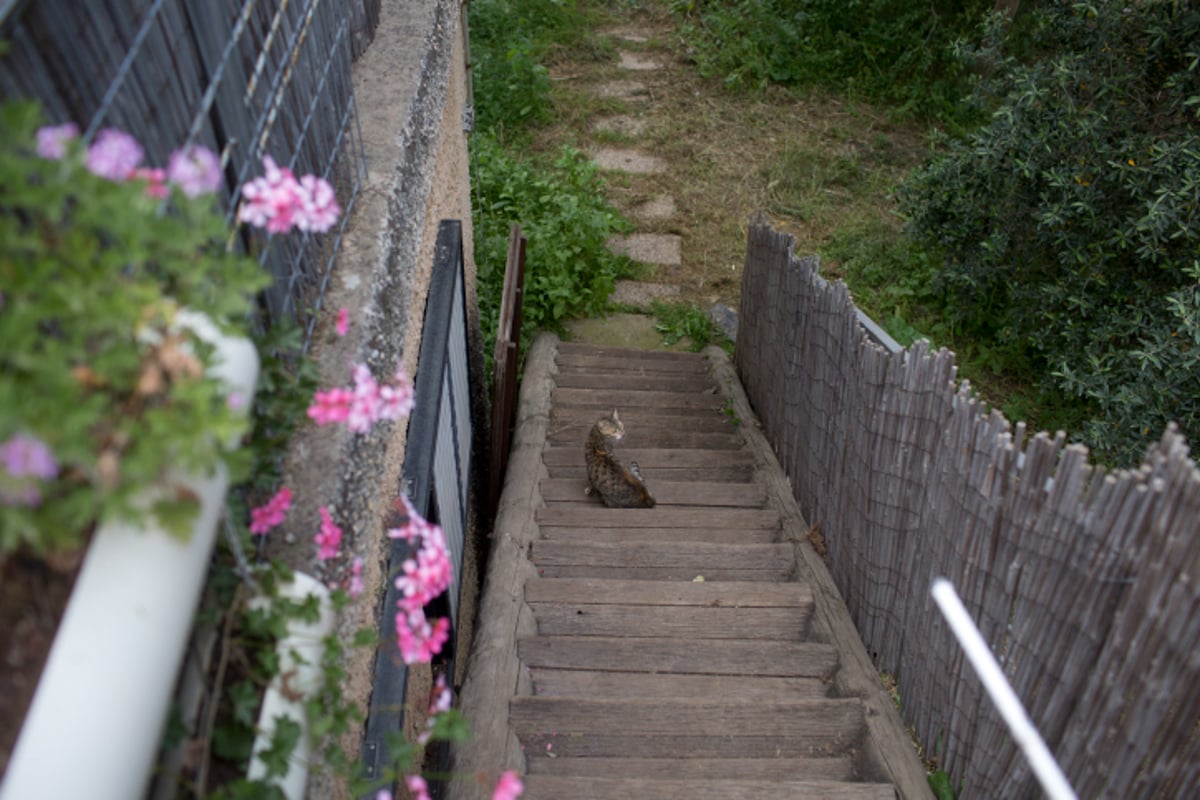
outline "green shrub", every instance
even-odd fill
[[[946,143],[947,152],[914,174],[900,193],[911,234],[945,258],[938,280],[956,323],[971,335],[1027,357],[1047,382],[1091,407],[1083,437],[1105,460],[1134,461],[1168,420],[1176,420],[1194,441],[1200,436],[1200,327],[1197,323],[1197,264],[1200,260],[1200,71],[1200,12],[1176,3],[1124,4],[1106,0],[1089,5],[1049,5],[1036,11],[1027,51],[1044,55],[1022,62],[1001,49],[998,29],[975,55],[987,79],[979,84],[978,103],[991,109],[990,122],[967,137]]]
[[[722,77],[728,84],[761,87],[769,83],[788,85],[828,85],[840,93],[888,102],[907,114],[958,118],[967,110],[958,103],[965,91],[967,73],[955,50],[956,41],[973,34],[993,3],[980,0],[953,2],[942,0],[920,5],[902,0],[674,0],[672,7],[683,19],[682,32],[703,75]]]
[[[490,137],[482,134],[475,139],[475,176],[481,204],[475,227],[481,319],[485,336],[494,337],[497,325],[510,226],[517,222],[528,241],[522,329],[525,336],[539,328],[556,328],[564,318],[597,313],[603,309],[616,279],[629,271],[629,261],[608,251],[606,239],[629,227],[606,200],[596,165],[579,152],[565,147],[553,163],[543,164],[509,155]]]

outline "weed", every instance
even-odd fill
[[[731,345],[704,311],[689,303],[666,303],[658,301],[651,304],[652,313],[658,320],[655,327],[663,336],[663,344],[670,346],[686,338],[689,342],[689,349],[698,352],[712,343],[719,343],[731,350]]]

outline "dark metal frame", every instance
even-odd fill
[[[417,513],[444,527],[454,571],[451,588],[426,612],[432,617],[448,616],[452,625],[447,649],[438,657],[437,666],[453,677],[463,561],[469,520],[472,439],[471,394],[468,366],[467,311],[461,221],[444,219],[440,224],[428,296],[414,391],[414,410],[409,420],[401,490],[408,495]],[[395,641],[393,621],[399,593],[390,577],[381,616],[381,643],[376,656],[374,683],[363,745],[363,762],[367,779],[379,778],[392,760],[388,744],[401,730],[409,669],[400,658]],[[389,576],[394,575],[411,552],[408,542],[395,539],[391,550]]]

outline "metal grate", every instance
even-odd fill
[[[261,297],[264,327],[290,319],[302,326],[307,350],[346,224],[365,179],[365,163],[350,73],[351,14],[346,4],[317,0],[229,0],[203,3],[184,0],[112,0],[83,3],[66,0],[43,0],[0,6],[0,39],[9,43],[9,52],[0,62],[0,94],[7,100],[23,98],[39,100],[49,123],[75,121],[89,138],[104,127],[116,127],[136,135],[145,149],[148,164],[163,165],[174,149],[197,142],[221,154],[226,184],[219,199],[231,226],[240,196],[239,187],[260,172],[263,154],[299,173],[320,174],[333,184],[344,211],[340,225],[327,235],[295,233],[280,237],[242,231],[239,244],[255,253],[275,280]]]

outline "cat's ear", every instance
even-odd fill
[[[618,415],[617,409],[614,409],[612,413],[611,418],[615,424],[620,422]]]

